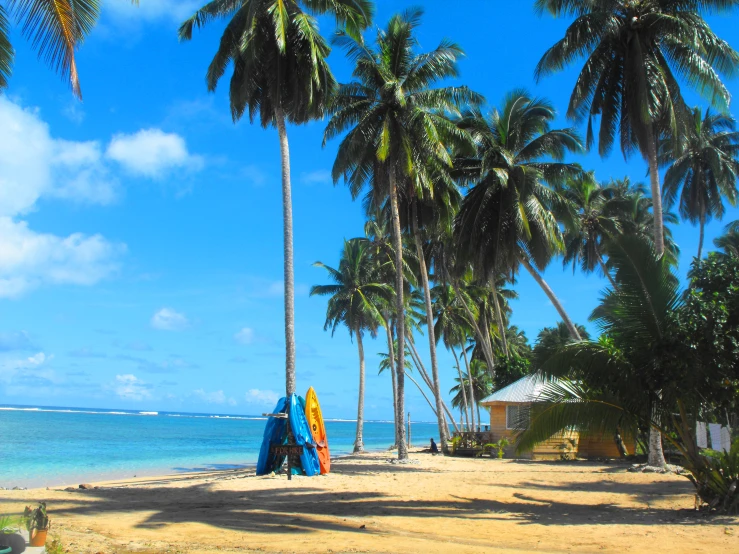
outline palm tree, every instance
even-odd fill
[[[365,239],[345,240],[338,270],[319,262],[313,265],[326,269],[334,283],[330,285],[316,285],[311,288],[310,295],[330,295],[324,329],[331,329],[333,335],[340,324],[344,324],[348,330],[351,338],[356,336],[359,358],[359,381],[357,426],[354,453],[363,452],[364,395],[365,383],[365,360],[362,336],[366,330],[375,336],[377,327],[382,324],[382,316],[378,307],[381,300],[390,296],[392,289],[386,285],[377,281],[378,273],[370,254],[369,242]]]
[[[633,183],[626,177],[622,179],[612,179],[605,188],[608,196],[609,212],[617,214],[621,234],[635,236],[650,243],[656,249],[654,242],[654,228],[656,219],[654,215],[652,198],[647,194],[647,188],[641,183]],[[673,241],[671,229],[665,224],[678,224],[678,218],[673,212],[663,212],[663,238],[665,247],[664,252],[672,265],[677,265],[680,251],[679,246]],[[607,255],[608,240],[604,244]],[[608,260],[605,266],[609,266]]]
[[[608,237],[621,232],[620,215],[609,200],[611,199],[610,188],[598,185],[593,172],[570,179],[560,191],[562,195],[569,203],[565,209],[574,211],[574,214],[567,214],[561,218],[565,223],[565,233],[564,237],[565,249],[562,265],[572,264],[574,272],[578,264],[584,272],[591,273],[598,267],[614,287],[615,282],[603,258],[604,252],[604,243]]]
[[[74,95],[81,100],[82,94],[74,52],[89,34],[99,18],[101,0],[6,0],[7,8],[0,3],[0,90],[7,88],[14,60],[14,51],[10,38],[9,16],[16,20],[24,36],[31,41],[32,46],[45,61],[69,83]],[[138,0],[132,0],[132,4],[138,4]]]
[[[392,218],[396,279],[396,311],[401,321],[404,308],[402,241],[399,208],[399,195],[411,185],[418,186],[428,182],[430,168],[440,169],[452,163],[446,147],[450,138],[462,136],[460,132],[442,113],[455,110],[460,103],[478,100],[477,96],[464,87],[430,88],[439,80],[457,75],[456,60],[463,53],[456,45],[444,40],[435,51],[423,54],[416,54],[417,42],[414,35],[423,11],[416,8],[391,17],[386,30],[378,32],[374,50],[361,41],[340,32],[336,42],[344,48],[354,63],[353,82],[339,87],[333,106],[334,111],[325,131],[324,143],[348,130],[340,145],[332,171],[334,182],[343,177],[355,199],[367,183],[378,191],[376,195],[390,200]],[[397,368],[399,411],[404,412],[404,325],[397,325]],[[401,460],[408,457],[402,418],[398,423],[399,436],[398,455]]]
[[[660,153],[660,160],[663,165],[669,165],[664,177],[663,193],[666,207],[671,207],[680,192],[679,208],[681,216],[692,223],[700,226],[699,244],[697,258],[701,258],[704,239],[704,228],[707,221],[714,217],[721,220],[725,212],[723,201],[724,196],[733,207],[737,202],[737,192],[736,181],[739,174],[739,138],[734,119],[725,115],[712,113],[708,108],[703,119],[699,109],[694,107],[692,123],[686,127],[685,143],[682,153],[674,151],[671,141],[666,141]]]
[[[648,163],[655,220],[654,241],[659,256],[664,252],[661,194],[658,169],[658,138],[668,136],[677,141],[680,134],[678,126],[686,111],[677,78],[681,77],[721,110],[728,106],[730,96],[718,73],[733,76],[739,67],[739,55],[724,41],[717,37],[699,13],[703,12],[718,13],[730,11],[736,3],[723,0],[668,1],[664,0],[610,0],[606,1],[536,0],[538,13],[547,11],[555,17],[574,16],[574,20],[561,39],[545,53],[536,68],[536,79],[563,69],[580,58],[588,57],[571,94],[567,115],[574,120],[588,119],[587,143],[589,148],[594,142],[593,119],[599,118],[598,142],[600,156],[609,154],[618,132],[624,157],[637,148]]]
[[[544,372],[560,377],[572,378],[578,398],[571,408],[558,405],[549,407],[533,420],[529,432],[523,434],[519,448],[530,446],[535,436],[540,438],[545,426],[565,424],[560,429],[570,425],[573,414],[580,419],[581,429],[598,428],[600,432],[615,432],[624,412],[634,415],[649,428],[649,465],[663,467],[665,463],[661,442],[662,419],[671,417],[671,413],[661,413],[668,391],[664,390],[666,364],[671,356],[668,333],[675,311],[680,304],[679,282],[668,259],[657,254],[650,243],[637,236],[618,236],[613,242],[609,260],[614,264],[617,288],[607,290],[591,316],[604,334],[599,341],[585,341],[567,344],[543,365]],[[591,403],[580,403],[586,397],[593,399]],[[613,411],[613,406],[629,407]],[[595,417],[596,413],[603,409],[607,412]]]
[[[534,362],[537,369],[541,368],[549,359],[566,345],[571,344],[573,341],[568,329],[564,322],[558,322],[555,327],[544,327],[538,334],[532,353]],[[588,341],[590,338],[589,334],[584,326],[577,324],[578,331],[582,339]],[[613,284],[613,290],[617,290],[617,285]]]
[[[262,127],[275,126],[278,132],[281,156],[284,241],[284,288],[286,355],[286,392],[288,396],[295,393],[294,281],[293,256],[293,233],[289,147],[286,123],[300,124],[322,116],[336,85],[326,60],[330,49],[318,31],[317,22],[306,10],[316,14],[330,13],[354,35],[370,24],[373,4],[364,0],[211,0],[180,26],[179,33],[180,40],[191,40],[194,27],[201,27],[215,19],[230,18],[224,30],[219,47],[207,71],[206,80],[209,91],[213,92],[229,65],[234,64],[230,85],[230,103],[232,118],[237,122],[248,109],[250,122],[259,114]]]
[[[724,251],[724,254],[730,256],[739,256],[739,219],[728,224],[725,229],[725,233],[714,240],[714,245],[718,248]]]
[[[459,357],[455,350],[458,346],[463,349],[468,337],[468,325],[464,309],[459,306],[459,299],[451,286],[438,284],[432,289],[433,305],[433,312],[435,320],[434,331],[435,341],[442,340],[447,350],[451,351],[454,357],[460,383],[463,382],[463,374],[461,369]],[[470,413],[471,407],[471,394],[468,401],[468,395],[463,386],[461,393],[461,404],[452,402],[453,407],[462,407],[468,420],[468,428],[474,424],[474,413]]]
[[[547,100],[531,98],[525,90],[515,90],[506,96],[501,110],[494,110],[486,117],[477,109],[469,110],[459,122],[460,126],[472,133],[478,145],[476,156],[460,159],[459,164],[462,177],[474,185],[465,198],[457,220],[455,241],[481,275],[514,274],[522,264],[545,292],[570,330],[573,338],[579,339],[578,333],[557,297],[539,273],[563,247],[560,229],[552,210],[564,200],[544,182],[552,184],[577,176],[581,171],[578,165],[563,162],[566,152],[578,152],[582,150],[580,139],[573,129],[549,129],[556,112]]]
[[[454,395],[452,399],[452,406],[456,408],[460,406],[460,398],[466,389],[472,390],[471,405],[471,409],[476,409],[477,415],[477,424],[481,425],[479,402],[492,393],[492,383],[485,362],[481,360],[472,360],[467,375],[461,378],[455,378],[456,385],[450,389],[450,393]]]

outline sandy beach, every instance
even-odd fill
[[[739,552],[739,518],[698,514],[692,510],[694,499],[690,481],[679,476],[629,473],[626,465],[579,462],[539,462],[435,457],[416,451],[407,465],[392,463],[388,453],[348,457],[335,462],[332,474],[318,478],[256,477],[246,470],[104,483],[91,490],[38,489],[23,491],[0,491],[0,512],[19,512],[27,502],[47,500],[52,519],[52,535],[60,536],[68,552],[88,554],[235,552],[474,552],[486,551],[651,552]]]

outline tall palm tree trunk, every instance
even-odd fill
[[[404,363],[405,340],[404,333],[405,322],[404,301],[404,284],[402,250],[402,240],[399,213],[395,169],[391,167],[389,174],[391,209],[393,233],[393,244],[395,252],[396,294],[396,305],[397,323],[396,328],[398,345],[397,362],[397,393],[398,419],[396,426],[398,441],[398,460],[408,459],[408,454],[406,441],[404,403],[405,370]]]
[[[596,244],[595,250],[600,267],[604,274],[608,279],[610,281],[611,285],[616,292],[619,288],[601,256],[599,249]]]
[[[456,280],[452,280],[451,282],[456,294],[459,298],[470,324],[473,328],[476,336],[483,350],[483,354],[489,367],[494,367],[494,361],[492,351],[489,347],[488,343],[485,342],[485,338],[471,310],[461,295],[461,293]]]
[[[663,256],[665,247],[664,242],[663,215],[658,163],[657,156],[657,144],[653,124],[649,124],[646,129],[647,153],[647,159],[649,170],[654,222],[654,239],[657,256]],[[648,462],[649,466],[664,467],[665,461],[662,445],[661,434],[658,430],[650,426]]]
[[[469,395],[470,407],[470,411],[472,418],[472,430],[475,431],[475,417],[474,408],[475,404],[474,391],[472,380],[471,370],[469,360],[466,351],[463,346],[462,350],[463,358],[465,362],[468,378]]]
[[[356,437],[354,447],[354,453],[359,453],[364,452],[363,439],[364,400],[365,394],[365,359],[361,331],[357,329],[356,333],[359,358],[359,379],[358,402]]]
[[[419,355],[415,347],[415,345],[411,337],[409,337],[408,343],[410,347],[411,356],[414,363],[418,369],[421,376],[431,392],[434,389],[433,384]],[[442,401],[442,407],[452,424],[455,430],[456,431],[460,431],[453,416],[446,404]],[[448,425],[442,414],[443,425],[446,427],[446,433],[448,437],[449,435]]]
[[[660,181],[659,176],[659,170],[657,156],[657,144],[653,124],[649,124],[646,129],[647,153],[647,160],[649,169],[654,221],[654,239],[656,252],[658,256],[663,256],[665,247],[664,242],[663,213]]]
[[[432,389],[436,406],[441,452],[445,455],[449,450],[448,445],[447,426],[443,415],[442,401],[439,377],[433,316],[431,295],[430,290],[427,268],[417,221],[417,205],[413,201],[412,212],[412,227],[419,265],[419,271],[424,294],[426,318],[433,384]]]
[[[494,275],[490,282],[490,287],[492,292],[496,321],[498,327],[500,339],[504,354],[507,360],[509,354],[506,332],[506,328],[503,319],[503,315],[500,306],[497,287],[495,282],[496,276]]]
[[[486,311],[483,306],[483,308],[481,311],[481,321],[482,327],[485,331],[484,337],[487,343],[489,349],[492,353],[492,345],[490,329],[487,319]],[[488,370],[491,380],[495,380],[495,365],[488,365]]]
[[[697,257],[699,261],[701,258],[704,240],[704,233],[706,217],[706,211],[704,206],[701,207],[700,223],[700,227],[699,242]]]
[[[397,381],[395,363],[395,357],[393,341],[392,325],[388,318],[384,318],[384,322],[385,326],[388,345],[388,352],[390,360],[390,367],[392,382],[394,425],[394,442],[393,447],[397,447],[398,436],[397,435],[397,422],[398,418],[397,405]]]
[[[519,257],[520,261],[531,275],[536,281],[545,293],[556,309],[563,320],[569,331],[572,338],[577,341],[582,340],[574,324],[565,311],[561,303],[547,283],[529,261],[523,257]]]
[[[468,405],[466,389],[465,390],[463,375],[461,370],[460,363],[459,359],[453,347],[450,348],[454,357],[456,366],[457,367],[460,385],[459,385],[462,393],[463,405],[466,422],[469,431],[470,426],[470,422],[468,410]]]
[[[275,117],[280,143],[282,178],[283,212],[284,242],[284,301],[286,352],[286,396],[294,395],[296,388],[296,379],[295,375],[296,358],[294,312],[294,276],[293,231],[289,145],[283,109],[279,106],[275,111]]]
[[[427,402],[427,403],[436,417],[437,413],[433,403],[430,400],[426,394],[423,389],[419,384],[410,374],[406,374],[406,377],[417,387],[419,391]]]

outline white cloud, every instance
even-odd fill
[[[327,170],[315,170],[317,171],[306,172],[300,173],[300,181],[305,184],[309,185],[318,184],[331,184],[332,182],[331,172]]]
[[[189,153],[185,140],[180,135],[172,133],[166,133],[159,129],[145,129],[129,135],[123,134],[115,135],[107,149],[106,157],[117,162],[132,174],[153,178],[159,178],[171,171],[177,169],[197,170],[202,168],[204,163],[202,157]]]
[[[284,281],[280,280],[281,281],[274,281],[268,284],[261,296],[279,297],[284,295]],[[298,283],[294,287],[294,295],[299,296],[306,295],[309,290],[306,285]]]
[[[240,344],[248,345],[252,343],[255,338],[255,334],[253,329],[246,327],[244,327],[234,335],[234,339]]]
[[[131,0],[107,0],[103,5],[103,11],[108,13],[116,19],[125,21],[138,20],[152,21],[161,20],[168,20],[179,23],[189,16],[204,3],[198,0],[142,0],[138,6],[132,5]]]
[[[212,392],[207,392],[202,389],[193,391],[193,395],[201,399],[202,401],[213,404],[227,404],[233,406],[237,404],[235,399],[226,395],[223,390],[220,390]]]
[[[126,250],[124,245],[110,243],[100,235],[88,236],[78,233],[64,237],[32,231],[24,221],[17,222],[8,217],[0,217],[0,298],[17,297],[27,291],[44,284],[60,284],[93,285],[114,272],[118,267],[117,259]]]
[[[152,317],[151,324],[155,329],[173,331],[180,331],[185,329],[189,326],[189,322],[186,316],[170,308],[165,307],[156,312]]]
[[[246,402],[250,404],[274,406],[280,397],[278,393],[271,390],[250,389],[246,393],[245,398]]]
[[[62,115],[72,122],[78,125],[82,123],[85,119],[86,115],[84,111],[81,107],[81,103],[76,100],[71,100],[67,105],[62,111]]]
[[[34,376],[50,380],[53,376],[53,372],[49,371],[39,371],[44,365],[53,359],[53,355],[47,355],[43,352],[39,352],[31,356],[21,359],[4,359],[0,364],[0,381],[11,383],[16,380],[22,380],[24,376]]]
[[[55,139],[50,135],[48,126],[35,111],[24,109],[3,96],[0,96],[0,153],[0,216],[12,216],[21,215],[33,210],[38,199],[43,196],[64,198],[87,203],[109,203],[115,198],[116,182],[110,177],[102,159],[101,146],[96,142],[74,142]]]
[[[64,237],[46,233],[38,233],[30,229],[27,223],[16,218],[36,209],[40,198],[59,198],[84,203],[109,204],[116,199],[117,184],[105,163],[101,145],[95,141],[67,141],[53,138],[46,123],[40,118],[38,111],[23,108],[0,95],[0,219],[0,297],[14,297],[43,284],[67,284],[92,285],[116,270],[118,257],[125,251],[125,246],[111,243],[99,235],[89,236],[77,233]]]
[[[115,393],[121,398],[124,399],[139,401],[150,397],[150,385],[142,381],[132,374],[125,374],[123,375],[116,375],[114,386]]]

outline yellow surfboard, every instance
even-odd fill
[[[328,441],[323,418],[319,402],[314,389],[311,386],[306,393],[305,402],[305,410],[307,419],[315,442],[317,446],[317,450],[320,466],[320,474],[328,474],[330,470],[330,458]]]

